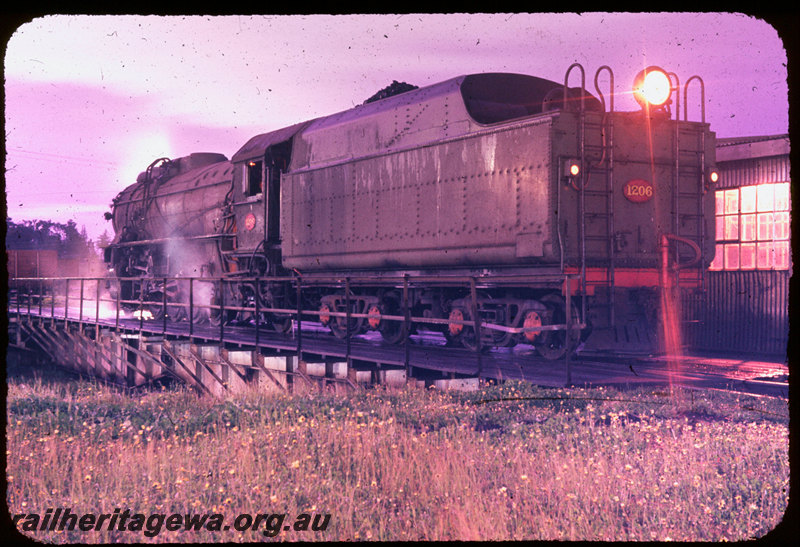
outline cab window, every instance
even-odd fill
[[[262,193],[263,189],[263,161],[249,161],[246,166],[245,181],[245,196],[254,196]]]

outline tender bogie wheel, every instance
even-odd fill
[[[330,326],[331,331],[336,338],[343,339],[347,338],[349,336],[357,334],[358,330],[358,320],[351,318],[350,321],[349,330],[347,324],[348,322],[346,317],[331,317]]]
[[[384,341],[390,344],[397,344],[405,340],[407,335],[405,322],[403,321],[384,319],[381,317],[377,327]],[[402,315],[401,311],[397,302],[393,300],[388,300],[379,306],[373,306],[377,309],[379,316],[386,315]],[[370,327],[375,323],[370,320]]]
[[[330,307],[327,303],[322,303],[319,310],[320,311],[319,318],[320,323],[324,326],[329,326],[331,323],[331,319],[330,312],[332,311]]]
[[[466,325],[458,322],[466,320],[466,312],[459,308],[454,308],[450,311],[449,320],[454,322],[452,322],[447,325],[447,333],[451,339],[456,340],[462,335]]]
[[[369,306],[367,313],[368,317],[367,321],[368,325],[371,330],[377,330],[381,327],[383,322],[384,322],[382,318],[383,314],[383,308],[376,304],[374,304]]]
[[[462,346],[472,351],[477,351],[479,343],[481,351],[489,349],[476,339],[475,330],[471,325],[458,323],[455,321],[471,321],[471,316],[468,311],[461,308],[453,308],[449,315],[449,319],[454,322],[448,324],[445,335],[449,342],[451,341],[460,342]]]
[[[462,345],[469,350],[474,351],[478,351],[478,342],[476,339],[474,328],[470,327],[466,327],[460,337]],[[483,345],[481,342],[480,351],[487,351],[490,347]]]
[[[565,356],[567,349],[573,353],[580,339],[580,331],[573,330],[567,342],[567,330],[549,330],[543,332],[537,339],[535,346],[538,353],[546,359],[551,360],[559,359]],[[550,319],[546,324],[566,324],[566,303],[560,295],[550,294],[539,299],[548,309]],[[577,307],[572,303],[572,314],[573,323],[578,314]]]
[[[523,327],[526,328],[539,327],[543,325],[542,317],[540,312],[536,310],[526,310],[523,321]],[[544,332],[542,331],[531,331],[527,332],[523,332],[521,337],[522,341],[529,344],[534,344],[536,340],[543,336]]]

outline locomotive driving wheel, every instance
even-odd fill
[[[211,306],[208,310],[208,320],[211,325],[219,326],[222,320],[227,324],[228,324],[236,319],[236,311],[224,309],[219,308],[221,302],[222,302],[216,282],[213,286],[210,304]]]
[[[548,330],[540,333],[536,338],[535,346],[539,355],[549,360],[555,360],[565,356],[567,351],[574,352],[580,339],[580,330],[571,330],[567,336],[567,330]],[[550,325],[566,324],[566,302],[559,294],[548,294],[541,298],[540,302],[546,306],[549,319],[543,323]],[[578,315],[577,307],[572,303],[571,317],[574,322]]]
[[[285,286],[267,281],[258,280],[257,283],[257,292],[261,309],[272,308],[281,308],[288,309],[291,303],[287,298],[287,294],[291,294],[291,291],[287,291]],[[259,319],[260,325],[272,330],[285,334],[292,330],[293,323],[293,314],[271,312],[261,311]]]

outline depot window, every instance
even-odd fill
[[[245,167],[245,175],[244,179],[245,185],[245,196],[254,196],[262,193],[263,185],[263,168],[262,161],[248,161]]]
[[[744,186],[715,191],[716,247],[715,257],[710,267],[711,270],[765,270],[771,269],[784,270],[790,268],[790,245],[789,241],[790,225],[790,191],[788,182]]]

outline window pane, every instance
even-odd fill
[[[761,213],[757,215],[758,219],[758,225],[757,232],[758,240],[769,240],[773,239],[773,213]]]
[[[790,221],[790,216],[788,212],[775,212],[775,218],[774,239],[779,240],[789,239]]]
[[[773,253],[773,243],[757,243],[757,267],[760,269],[772,269],[773,259],[772,255]]]
[[[789,183],[779,183],[774,185],[775,197],[775,211],[788,211],[790,208],[790,196]]]
[[[774,186],[771,184],[763,184],[757,186],[758,190],[757,203],[757,212],[769,212],[774,211]]]
[[[740,251],[740,268],[744,270],[747,269],[755,269],[756,263],[756,248],[755,243],[751,243],[747,244],[742,244]]]
[[[790,266],[790,247],[788,241],[784,241],[775,243],[775,263],[774,267],[777,269],[788,269]]]
[[[724,226],[725,216],[716,216],[716,239],[717,241],[726,239],[724,237],[725,232],[724,231]]]
[[[738,202],[739,194],[738,189],[725,190],[725,213],[727,214],[738,213]]]
[[[713,260],[709,267],[710,270],[721,270],[723,267],[723,250],[724,246],[721,244],[717,244],[715,247],[715,255]]]
[[[738,215],[727,215],[723,218],[725,219],[724,240],[738,240],[739,236],[738,233]]]
[[[724,266],[726,270],[735,270],[739,268],[739,244],[726,244],[724,251]]]
[[[754,241],[756,238],[756,214],[750,214],[746,215],[741,215],[741,241]]]
[[[740,208],[742,213],[751,213],[756,211],[756,186],[746,186],[741,188],[741,204]]]
[[[715,213],[718,215],[724,214],[725,210],[725,195],[724,191],[715,191]]]

